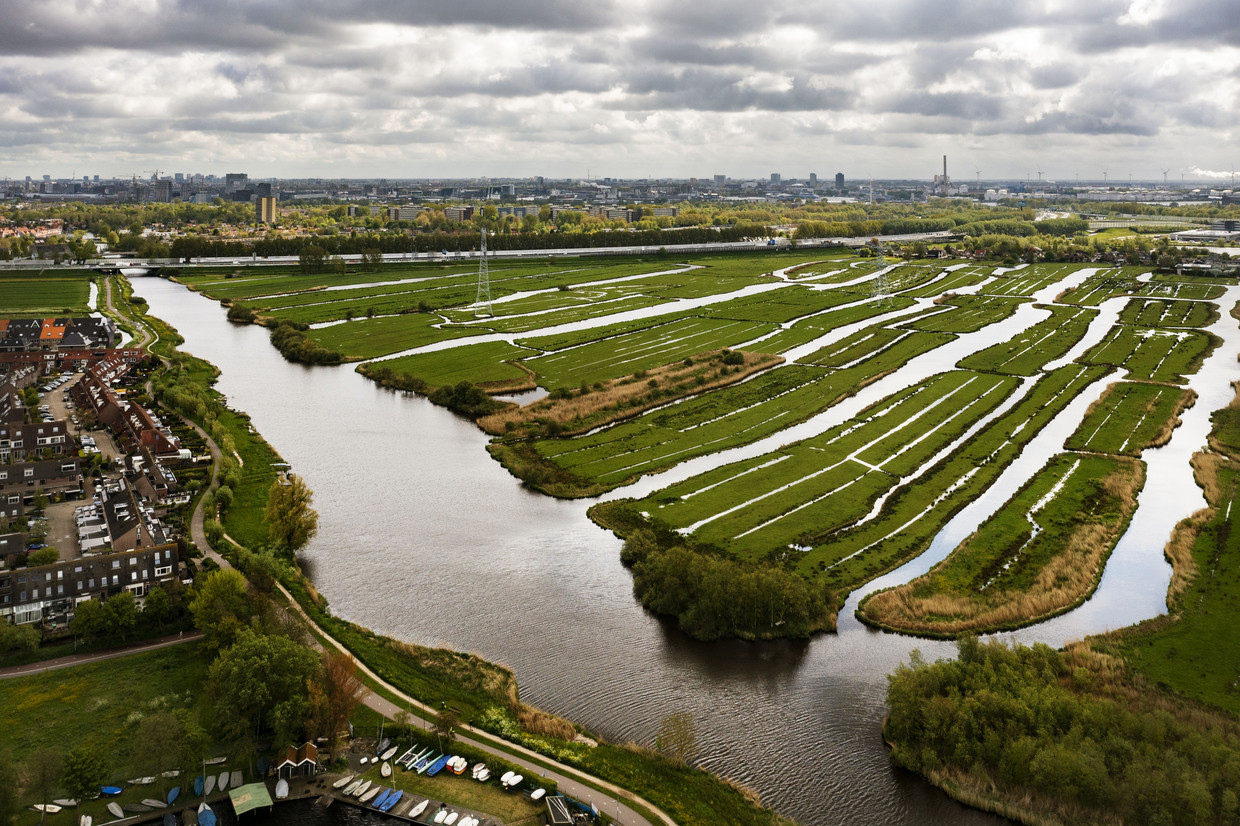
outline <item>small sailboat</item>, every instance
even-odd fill
[[[381,766],[381,775],[386,778],[391,776],[392,772],[392,767],[390,763],[386,761],[384,761]]]
[[[125,803],[122,808],[124,812],[132,814],[143,814],[151,811],[151,807],[138,803]]]
[[[123,788],[116,786],[103,786],[101,789],[101,793],[106,796],[113,796],[121,794]]]
[[[119,804],[114,801],[110,801],[107,805],[108,810],[115,818],[122,819],[125,817],[124,811]]]
[[[37,811],[54,814],[61,811],[62,807],[53,803],[49,804],[34,804],[32,808],[33,808]]]
[[[339,779],[333,783],[333,788],[339,789],[344,787],[353,781],[355,775],[346,775]]]
[[[399,747],[397,746],[393,746],[388,749],[381,755],[381,759],[385,761],[390,760],[394,756],[397,751]]]
[[[415,818],[423,813],[429,803],[429,799],[424,799],[422,802],[411,808],[407,815],[410,818]]]
[[[433,819],[434,824],[442,824],[447,816],[448,812],[446,809],[441,808],[437,813]]]
[[[367,803],[381,791],[382,787],[375,785],[359,797],[360,802]]]
[[[342,794],[346,796],[352,796],[360,788],[364,781],[360,778],[355,780],[351,783],[343,790]]]
[[[161,776],[168,779],[172,779],[178,777],[181,771],[174,769],[162,772]]]
[[[371,787],[372,783],[370,780],[366,780],[354,791],[354,795],[359,798]]]
[[[392,793],[392,789],[384,787],[383,792],[373,799],[371,805],[376,808],[381,808],[382,806],[388,799]]]
[[[224,763],[227,759],[226,756],[221,756],[217,757],[211,758],[204,761],[206,765],[216,765]]]
[[[91,815],[81,815],[79,819],[79,826],[92,826],[93,822],[93,819]]]
[[[199,826],[216,826],[217,818],[214,812],[208,804],[204,802],[198,807],[198,822]]]
[[[219,791],[223,791],[227,789],[229,784],[230,773],[228,771],[224,771],[219,776],[217,782],[217,787]]]
[[[404,793],[400,790],[395,790],[382,805],[377,808],[384,812],[389,812],[399,803]]]
[[[275,789],[275,795],[277,799],[286,799],[289,793],[289,785],[287,780],[283,778],[280,778],[277,783]]]
[[[234,770],[231,775],[230,785],[234,788],[241,786],[243,783],[243,773],[239,770]]]
[[[168,804],[170,804],[177,799],[181,791],[181,786],[176,786],[171,789],[168,794],[166,799]]]
[[[472,774],[475,778],[482,770],[486,769],[486,764],[481,762],[475,764],[472,770]]]
[[[456,821],[458,817],[458,813],[452,810],[443,821],[444,826],[452,826]]]
[[[545,794],[546,790],[543,788],[537,788],[531,795],[531,801],[537,801],[543,798]]]
[[[155,777],[151,776],[143,777],[132,779],[128,782],[132,785],[150,785],[155,781]]]
[[[75,799],[56,799],[52,802],[64,808],[73,808],[78,805],[78,801]]]
[[[490,779],[491,774],[488,768],[484,768],[476,775],[475,779],[479,781],[484,783]]]
[[[162,808],[166,808],[166,803],[165,801],[153,798],[145,798],[140,803],[153,809]]]
[[[376,754],[381,754],[386,751],[389,747],[391,741],[390,738],[386,738],[381,741],[376,750]]]
[[[204,788],[204,779],[201,775],[194,779],[193,788],[194,794],[199,796],[203,794]]]
[[[507,771],[501,776],[500,781],[502,785],[507,786],[512,777],[514,776],[515,772],[511,771]]]
[[[205,785],[205,794],[208,795],[212,794],[215,789],[217,782],[217,776],[213,775],[207,777]]]

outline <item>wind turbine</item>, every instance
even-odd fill
[[[976,169],[975,173],[977,177],[977,184],[979,191],[980,189],[980,175],[982,171],[981,169]]]
[[[1164,178],[1164,188],[1168,187],[1167,186],[1167,177],[1169,170],[1170,169],[1163,169],[1162,171]]]
[[[1104,187],[1107,183],[1108,170],[1104,169],[1103,171],[1104,185]]]

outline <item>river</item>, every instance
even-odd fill
[[[312,367],[288,364],[270,345],[264,328],[230,325],[220,305],[165,280],[135,279],[136,292],[187,339],[183,348],[221,368],[219,388],[314,489],[321,530],[303,554],[307,571],[336,614],[382,633],[413,642],[471,651],[513,669],[525,701],[571,718],[615,741],[650,744],[663,716],[687,710],[696,722],[703,766],[758,790],[766,804],[804,824],[999,824],[1007,821],[958,805],[916,776],[894,768],[880,739],[886,676],[917,647],[930,660],[953,653],[950,645],[871,631],[850,618],[855,597],[841,615],[840,632],[806,641],[763,643],[693,641],[643,610],[633,597],[630,574],[619,564],[620,540],[593,525],[584,514],[590,502],[557,500],[527,491],[484,451],[488,438],[472,424],[418,397],[380,389],[348,366]],[[1088,622],[1048,624],[1021,633],[1020,639],[1058,644],[1111,623],[1094,612]],[[1210,405],[1223,396],[1236,371],[1232,336],[1212,361]],[[1145,544],[1128,577],[1145,575],[1165,585],[1167,568],[1160,558],[1163,537]],[[1196,420],[1168,447],[1191,451],[1202,427]],[[1161,609],[1143,599],[1144,617]]]

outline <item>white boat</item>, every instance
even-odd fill
[[[352,796],[361,786],[364,781],[360,779],[355,780],[343,790],[342,794],[346,796]]]
[[[116,801],[112,801],[107,804],[108,811],[117,819],[124,819],[126,816],[121,806]]]
[[[287,797],[289,793],[289,787],[288,782],[285,778],[280,778],[277,783],[275,789],[275,795],[277,799],[283,799]]]
[[[33,808],[37,811],[48,813],[57,813],[61,811],[62,807],[55,804],[34,804]]]
[[[360,758],[360,763],[361,765],[365,765],[369,762],[369,757],[365,756],[364,756]]]
[[[453,811],[443,820],[444,826],[452,826],[456,821],[458,817],[458,812]]]
[[[435,816],[432,821],[436,824],[442,824],[447,816],[447,809],[441,809]]]
[[[486,769],[486,764],[481,762],[475,764],[472,770],[472,774],[476,777],[482,770]]]
[[[367,791],[371,786],[372,782],[366,779],[354,792],[355,796],[359,797]]]
[[[360,796],[359,800],[364,803],[368,802],[378,794],[382,789],[382,787],[378,785],[373,785],[370,789]]]
[[[423,801],[412,808],[410,810],[407,814],[407,817],[414,818],[422,814],[425,810],[429,803],[429,799],[424,799]]]
[[[347,775],[334,782],[332,787],[338,789],[346,786],[354,780],[354,775]]]
[[[531,800],[536,801],[540,800],[545,794],[545,788],[540,788],[531,793]]]
[[[480,782],[485,782],[490,779],[491,774],[489,770],[485,768],[474,778]]]
[[[391,776],[392,772],[392,768],[390,762],[384,761],[381,766],[381,775],[386,778]]]
[[[215,775],[211,775],[206,778],[204,790],[204,795],[211,795],[215,789],[217,781],[217,777]]]
[[[179,776],[180,771],[175,769],[173,770],[166,771],[162,773],[162,777],[171,779]]]
[[[241,786],[243,783],[243,773],[239,770],[234,770],[231,775],[230,785],[235,788]]]
[[[229,782],[230,772],[224,771],[218,776],[217,785],[218,790],[223,791],[227,789]]]
[[[518,774],[511,777],[507,784],[508,788],[514,788],[518,786],[523,780],[523,776]]]
[[[151,776],[143,777],[129,780],[130,785],[149,785],[155,782],[155,777]]]
[[[393,746],[381,755],[381,759],[385,761],[390,760],[396,753],[398,749],[398,746]]]
[[[72,808],[78,806],[78,801],[75,799],[56,799],[52,802],[64,808]]]
[[[164,808],[167,804],[163,801],[152,798],[146,798],[141,801],[142,805],[148,806],[152,808]]]
[[[93,820],[92,815],[81,815],[79,819],[79,826],[92,826]]]
[[[515,772],[511,771],[507,771],[501,776],[500,781],[502,785],[507,786],[512,777],[514,776]]]
[[[226,756],[221,756],[208,759],[204,761],[205,765],[216,765],[224,763],[227,759]]]

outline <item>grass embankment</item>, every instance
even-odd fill
[[[89,270],[77,270],[56,268],[47,270],[0,272],[0,307],[4,307],[4,318],[15,318],[35,316],[83,316],[92,312],[88,306],[90,285],[97,275]]]
[[[1085,601],[1097,587],[1107,558],[1127,526],[1144,480],[1143,466],[1134,459],[1093,455],[1061,454],[1054,458],[1001,508],[930,572],[909,582],[868,596],[858,605],[857,617],[868,624],[891,630],[929,636],[952,637],[965,632],[990,632],[1022,627],[1069,610]]]
[[[1179,423],[1181,413],[1195,403],[1197,393],[1190,389],[1139,382],[1117,382],[1109,385],[1103,395],[1088,408],[1080,426],[1065,442],[1066,449],[1138,457],[1145,448],[1166,445]]]
[[[997,344],[966,357],[958,363],[961,368],[980,371],[997,372],[1014,375],[1031,376],[1042,370],[1046,365],[1067,353],[1085,334],[1097,311],[1071,307],[1035,305],[1050,312],[1050,317],[1026,329],[1008,341]]]
[[[945,294],[934,302],[941,307],[954,308],[951,312],[938,313],[913,321],[902,324],[906,328],[932,332],[961,333],[974,332],[1011,316],[1025,302],[1017,298]]]
[[[520,431],[524,436],[541,432],[565,436],[577,435],[591,429],[635,416],[657,405],[666,404],[689,395],[708,391],[733,384],[783,361],[780,357],[767,354],[722,350],[696,354],[678,362],[590,387],[584,384],[575,392],[564,390],[525,406],[505,410],[479,419],[478,425],[493,436]]]
[[[1159,330],[1138,328],[1125,325],[1115,325],[1104,338],[1079,360],[1083,363],[1109,364],[1127,371],[1127,379],[1183,384],[1187,381],[1186,377],[1195,373],[1204,361],[1222,341],[1217,336],[1201,330]]]

